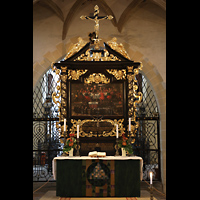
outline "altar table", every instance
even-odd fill
[[[52,162],[54,179],[56,180],[56,196],[65,197],[140,197],[140,181],[142,180],[143,174],[142,170],[143,164],[143,158],[136,156],[128,156],[124,157],[120,156],[108,156],[100,158],[92,158],[88,156],[81,156],[65,157],[59,156],[61,157],[55,157]]]

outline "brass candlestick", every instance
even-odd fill
[[[128,144],[132,145],[134,143],[131,137],[131,131],[129,131],[129,135]],[[134,156],[134,153],[131,155]],[[129,155],[130,155],[130,154],[129,153]]]
[[[67,131],[64,131],[64,145],[65,147],[66,143]]]
[[[129,131],[129,141],[131,144],[131,131]]]
[[[118,138],[116,138],[116,142],[115,149],[116,149],[115,156],[119,156],[119,147],[118,146],[119,142]]]
[[[67,130],[66,132],[65,130],[63,136],[64,134],[64,147],[66,144]],[[67,156],[69,154],[67,152],[63,152],[61,156]]]
[[[80,152],[79,151],[80,147],[79,142],[80,144],[79,138],[77,138],[77,143],[76,147],[77,151],[75,156],[80,156]]]
[[[150,200],[153,200],[153,187],[151,183],[149,188],[150,190]]]

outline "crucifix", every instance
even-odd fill
[[[91,20],[95,22],[94,29],[96,35],[96,39],[93,40],[97,40],[99,41],[98,37],[99,35],[99,21],[102,20],[106,19],[111,20],[113,19],[113,16],[111,15],[103,16],[99,16],[98,17],[99,9],[98,5],[95,5],[94,10],[94,16],[87,16],[83,15],[80,17],[82,20],[87,19]]]

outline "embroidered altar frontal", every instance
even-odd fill
[[[131,197],[135,196],[140,197],[140,160],[125,160],[121,161],[117,160],[87,159],[88,160],[57,160],[57,176],[56,191],[56,195],[62,197],[117,197],[129,196]]]
[[[111,161],[107,160],[83,160],[82,163],[82,167],[83,171],[82,176],[82,190],[83,196],[91,197],[106,197],[110,196],[111,197],[115,196],[115,171],[114,160]]]

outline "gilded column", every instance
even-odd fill
[[[139,70],[143,69],[142,68],[141,62],[140,64],[137,68],[133,69],[135,67],[131,66],[127,66],[127,70],[128,72],[127,76],[128,82],[128,117],[131,117],[131,121],[133,122],[131,126],[131,136],[135,136],[135,131],[136,133],[138,126],[139,128],[139,122],[136,121],[137,103],[138,105],[141,101],[143,96],[141,92],[137,92],[138,90],[138,86],[136,76],[137,75],[139,74]],[[129,134],[128,136],[130,136]]]
[[[67,119],[67,77],[68,79],[67,70],[68,72],[66,65],[65,67],[61,67],[61,105],[60,116],[61,132],[61,136],[63,136],[64,132],[64,119]],[[68,127],[66,124],[66,132]]]

